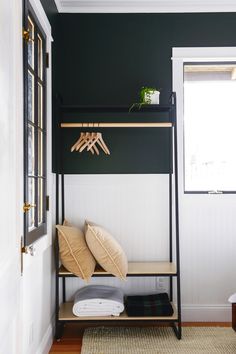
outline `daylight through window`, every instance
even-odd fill
[[[236,191],[236,140],[235,136],[236,128],[236,63],[186,63],[184,66],[184,176],[185,192]]]

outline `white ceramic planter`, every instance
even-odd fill
[[[145,101],[149,104],[159,104],[159,100],[160,92],[158,91],[150,91],[149,93],[145,93]]]

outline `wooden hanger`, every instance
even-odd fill
[[[103,139],[102,134],[98,132],[91,132],[93,133],[85,132],[87,133],[81,132],[80,137],[76,142],[71,148],[71,152],[76,151],[83,152],[87,147],[87,151],[89,151],[93,154],[96,152],[97,155],[99,155],[99,151],[96,145],[97,143],[101,148],[105,154],[110,155],[110,152],[106,144]]]
[[[81,139],[81,142],[77,144],[76,148],[76,152],[77,150],[78,152],[83,145],[88,143],[90,139],[90,134],[91,133],[88,132],[84,133],[84,137],[82,141]]]
[[[91,144],[96,137],[96,133],[86,133],[87,140],[86,138],[84,145],[83,143],[81,147],[81,144],[79,149],[76,149],[80,151],[78,152],[82,152],[85,148]]]
[[[81,132],[80,137],[76,142],[71,148],[71,151],[72,153],[75,149],[77,152],[80,147],[82,145],[87,142],[88,136],[89,133],[87,133]],[[91,149],[91,153],[94,154],[94,150],[95,150],[97,154],[97,149],[93,148],[95,149]]]
[[[93,141],[88,145],[87,150],[87,151],[91,149],[91,148],[95,146],[96,143],[98,143],[101,148],[102,148],[105,153],[105,154],[109,154],[110,156],[110,152],[102,137],[102,134],[100,133],[95,133]]]
[[[99,133],[91,133],[93,134],[93,138],[90,143],[87,147],[87,151],[88,151],[94,147],[99,138]]]
[[[87,147],[87,151],[90,150],[92,151],[94,149],[97,155],[99,155],[99,151],[96,145],[95,145],[89,149]]]
[[[73,152],[76,148],[76,147],[84,138],[84,134],[86,134],[82,132],[81,131],[80,136],[79,138],[71,148],[71,152]]]
[[[110,152],[107,146],[104,141],[101,133],[97,133],[99,134],[99,138],[98,143],[101,147],[105,153],[106,154],[110,155]]]
[[[110,155],[110,152],[102,137],[102,134],[100,133],[92,133],[92,138],[89,144],[85,144],[87,145],[82,147],[84,148],[79,150],[81,151],[79,152],[83,151],[86,146],[87,146],[87,151],[88,151],[93,148],[98,150],[95,144],[98,143],[101,148],[102,148],[105,153],[106,154]]]

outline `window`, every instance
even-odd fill
[[[184,65],[184,170],[184,188],[185,192],[208,192],[213,191],[228,192],[232,192],[236,191],[236,141],[235,137],[236,127],[236,106],[235,102],[236,92],[236,62],[185,62]]]
[[[46,72],[45,67],[46,51],[46,38],[31,7],[27,4],[27,11],[25,11],[25,26],[28,30],[28,38],[26,37],[24,41],[24,202],[24,245],[30,244],[46,233],[46,99]]]

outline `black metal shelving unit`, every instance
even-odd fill
[[[55,247],[56,261],[56,339],[60,340],[65,322],[86,322],[91,324],[98,323],[105,324],[118,322],[124,324],[131,322],[140,323],[141,320],[151,324],[156,321],[168,323],[172,326],[177,338],[181,339],[182,334],[181,319],[181,299],[180,276],[179,216],[178,179],[178,167],[177,134],[176,107],[176,96],[173,92],[170,97],[170,101],[168,105],[152,105],[142,106],[140,112],[151,112],[157,113],[166,112],[168,116],[168,120],[166,122],[171,124],[166,128],[171,129],[170,150],[170,157],[171,165],[168,173],[169,177],[169,259],[165,262],[130,262],[127,277],[148,277],[152,276],[169,278],[169,293],[170,301],[173,301],[174,294],[173,279],[176,279],[175,294],[176,309],[173,303],[174,312],[173,316],[165,317],[128,317],[125,313],[118,317],[104,317],[80,318],[73,315],[72,310],[73,304],[66,301],[66,279],[75,276],[60,265],[58,238],[56,233]],[[65,189],[63,165],[61,158],[61,153],[59,150],[56,178],[56,224],[62,223],[65,217]],[[78,106],[70,106],[60,105],[60,112],[92,112],[96,113],[109,112],[128,112],[129,107],[120,107],[108,106],[104,107]],[[111,277],[112,275],[100,268],[96,268],[93,277]],[[58,127],[60,137],[61,135],[61,121]],[[63,139],[60,140],[62,145]],[[138,109],[134,112],[139,112]]]

